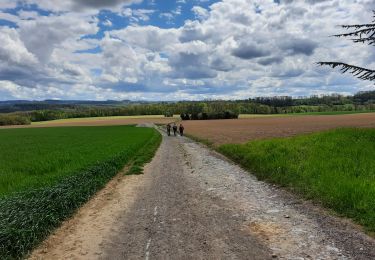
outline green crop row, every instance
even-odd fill
[[[45,238],[55,228],[64,220],[69,217],[94,194],[100,189],[127,164],[134,165],[130,168],[136,167],[138,173],[141,166],[152,158],[161,141],[161,137],[159,133],[151,129],[144,130],[140,129],[139,131],[147,134],[147,139],[137,151],[127,149],[126,143],[121,151],[111,155],[111,158],[99,161],[75,172],[58,179],[58,181],[50,182],[44,186],[36,186],[30,189],[26,189],[8,194],[0,199],[0,259],[16,259],[24,257],[28,252]],[[123,130],[130,129],[128,127]]]
[[[0,199],[12,193],[38,187],[49,186],[69,175],[91,166],[98,162],[102,162],[112,158],[116,154],[127,151],[129,156],[133,156],[152,136],[156,132],[152,129],[146,128],[138,128],[131,126],[102,126],[100,127],[69,127],[47,128],[17,129],[4,129],[0,130]]]
[[[375,232],[375,129],[340,129],[289,138],[282,138],[254,141],[244,144],[233,144],[223,145],[218,148],[219,151],[249,170],[261,179],[286,187],[308,198],[319,202],[340,214],[353,219],[364,226],[370,232]]]

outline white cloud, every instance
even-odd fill
[[[20,17],[18,17],[18,16],[7,13],[1,12],[0,10],[0,19],[9,21],[14,23],[18,23],[20,21]]]
[[[169,12],[164,12],[159,14],[159,17],[167,20],[169,24],[173,24],[174,23],[173,21],[177,16],[181,15],[182,9],[182,7],[181,6],[177,6],[174,10],[172,10]]]
[[[18,32],[14,29],[8,28],[0,28],[0,43],[1,41],[0,50],[0,55],[1,65],[6,65],[10,66],[11,65],[30,66],[34,65],[38,62],[35,56],[27,50],[24,44],[20,39]]]
[[[122,40],[128,44],[137,48],[142,48],[157,52],[160,52],[168,46],[178,43],[178,37],[179,31],[175,29],[161,29],[157,27],[153,26],[130,26],[126,28],[121,30],[115,30],[108,33],[111,36]]]
[[[17,5],[17,1],[11,0],[3,0],[1,1],[0,10],[3,9],[8,9],[15,8]]]
[[[150,17],[155,11],[156,10],[148,9],[138,9],[124,8],[121,12],[122,15],[129,18],[131,22],[136,23],[140,22],[138,21],[144,21],[142,22],[149,21]]]
[[[35,19],[39,17],[39,16],[38,12],[34,11],[28,11],[20,10],[18,13],[19,18],[27,20],[28,19]]]
[[[139,3],[143,0],[104,0],[106,1],[100,0],[66,0],[62,1],[40,0],[24,0],[25,3],[31,4],[35,4],[42,9],[57,12],[66,11],[70,11],[81,12],[84,10],[97,10],[104,9],[118,11],[123,7],[135,3]]]
[[[37,56],[41,62],[47,62],[55,48],[57,48],[63,44],[66,39],[75,39],[77,40],[84,35],[89,34],[95,34],[98,29],[96,24],[92,23],[88,20],[83,19],[78,16],[68,14],[61,16],[43,16],[33,20],[22,21],[18,24],[20,28],[19,27],[20,36],[28,50]]]
[[[195,19],[186,21],[180,28],[161,28],[153,23],[153,18],[158,15],[172,23],[176,17],[182,14],[182,7],[178,4],[176,9],[163,13],[155,13],[159,6],[155,3],[150,10],[128,5],[138,1],[75,1],[24,0],[28,3],[37,3],[40,8],[57,12],[46,16],[30,11],[19,11],[17,15],[0,12],[0,18],[16,23],[18,27],[13,29],[4,26],[0,28],[0,98],[63,98],[120,99],[125,98],[146,99],[241,98],[257,95],[304,95],[337,92],[349,93],[368,88],[368,84],[328,69],[317,67],[315,63],[321,60],[337,60],[365,66],[375,66],[375,55],[368,55],[374,51],[371,46],[353,44],[347,40],[328,37],[339,30],[335,25],[366,22],[373,20],[371,10],[375,8],[375,3],[371,0],[344,1],[334,0],[317,1],[311,0],[292,1],[285,0],[278,4],[271,0],[225,0],[212,4],[206,9],[197,5],[191,9]],[[130,25],[122,29],[113,29],[117,24],[108,17],[100,20],[96,16],[101,9],[109,9],[129,19]],[[103,39],[91,39],[82,36],[96,33],[99,29],[98,24],[106,26]],[[13,3],[7,1],[0,4],[0,8]],[[83,50],[98,49],[102,51],[90,53]],[[142,22],[153,25],[141,26]]]
[[[203,20],[207,18],[209,15],[209,14],[208,10],[202,7],[198,6],[194,6],[192,9],[192,11],[195,15],[197,19]]]
[[[109,20],[108,19],[104,21],[103,24],[103,25],[108,27],[112,27],[113,23]]]

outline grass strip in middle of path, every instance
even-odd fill
[[[361,224],[370,232],[375,232],[375,129],[339,129],[289,138],[282,138],[254,141],[244,144],[228,144],[220,146],[217,150],[249,170],[261,179],[282,185],[313,200],[318,201],[342,215],[349,217]]]

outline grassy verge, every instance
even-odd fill
[[[375,113],[375,111],[371,110],[367,110],[369,111],[337,111],[319,112],[314,112],[296,113],[292,113],[288,115],[337,115],[354,114],[358,114],[371,113]]]
[[[138,151],[131,163],[131,167],[130,168],[126,174],[128,175],[137,174],[142,174],[143,172],[143,165],[151,161],[158,148],[159,147],[162,140],[162,138],[160,134],[158,134],[153,136],[153,137],[149,139],[145,146],[138,150]]]
[[[218,150],[225,155],[250,170],[261,179],[279,184],[305,196],[319,202],[344,216],[349,217],[361,224],[370,232],[375,232],[375,129],[339,129],[296,137],[254,141],[244,144],[235,145],[229,144],[220,146]]]
[[[81,127],[37,129],[17,129],[0,131],[0,145],[5,149],[0,149],[0,160],[11,160],[5,164],[0,163],[0,176],[2,191],[0,199],[0,259],[6,259],[21,258],[26,254],[64,220],[72,215],[78,207],[82,205],[128,163],[132,165],[129,172],[135,172],[139,173],[143,164],[151,159],[161,140],[160,134],[153,129],[131,127],[127,126],[114,126],[110,127]],[[12,170],[14,175],[20,175],[22,178],[12,176]],[[5,153],[9,154],[5,159],[2,157]],[[11,143],[14,149],[10,149]]]
[[[186,134],[184,135],[191,139],[197,142],[198,142],[202,143],[208,147],[213,148],[214,148],[214,143],[211,141],[207,139],[197,137],[189,134]]]
[[[375,111],[371,110],[367,110],[369,111],[338,111],[318,112],[306,112],[296,113],[276,114],[240,114],[239,116],[240,120],[242,118],[250,118],[269,117],[281,117],[298,116],[317,115],[338,115],[355,114],[374,113],[375,113]]]

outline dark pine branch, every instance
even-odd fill
[[[372,25],[374,26],[369,28],[357,30],[352,32],[339,34],[334,35],[332,36],[338,37],[342,37],[355,36],[359,36],[361,37],[363,35],[371,35],[375,34],[375,25]]]
[[[347,73],[347,72],[352,74],[356,77],[362,80],[364,80],[375,81],[375,70],[372,70],[344,63],[338,62],[318,62],[319,65],[324,66],[329,66],[333,68],[340,67],[341,72],[343,73]]]
[[[357,28],[357,30],[351,32],[333,35],[335,37],[357,37],[350,39],[354,42],[366,43],[370,45],[375,45],[374,39],[375,35],[375,24],[365,24],[367,25],[349,25],[343,26],[341,27],[348,28],[353,28],[353,27]],[[358,29],[358,26],[362,26],[367,28]]]
[[[364,24],[348,25],[339,25],[343,28],[347,29],[356,28],[354,29],[369,28],[374,27],[375,25],[374,23],[370,23],[372,24]]]
[[[375,20],[372,23],[363,24],[345,25],[341,25],[342,28],[349,30],[353,30],[353,31],[346,33],[344,33],[333,35],[335,37],[355,37],[351,39],[354,42],[367,43],[370,45],[375,45],[374,36],[375,38]],[[373,11],[373,15],[374,19],[375,19],[375,11]]]
[[[375,45],[375,37],[371,36],[372,37],[352,39],[353,42],[358,43],[367,43],[369,45]]]
[[[333,35],[335,37],[351,37],[351,40],[356,43],[366,43],[370,45],[375,45],[375,20],[371,23],[366,24],[344,25],[340,26],[345,29],[352,30],[351,32]],[[332,68],[339,67],[342,73],[350,73],[354,76],[362,80],[375,81],[375,70],[368,69],[340,62],[317,62],[321,66],[328,66]],[[373,11],[374,17],[375,19],[375,11]]]

